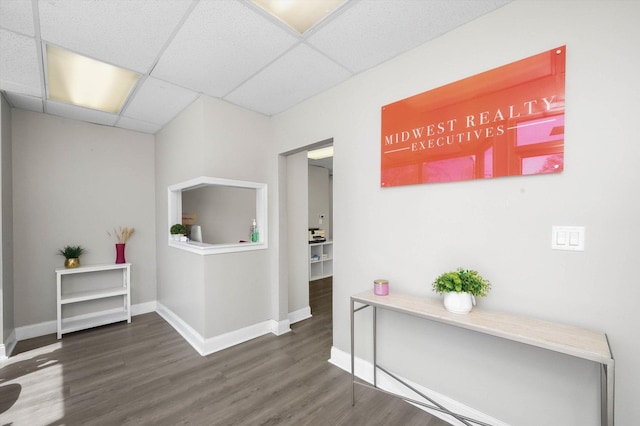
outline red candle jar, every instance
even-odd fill
[[[374,281],[374,294],[381,296],[385,296],[389,294],[389,289],[388,280],[384,279],[377,279],[375,280]]]

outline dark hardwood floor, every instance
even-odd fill
[[[281,336],[267,335],[205,357],[200,356],[156,313],[135,316],[130,325],[121,323],[69,334],[59,341],[54,334],[19,342],[12,356],[0,364],[0,425],[179,425],[403,425],[444,426],[446,423],[398,399],[361,387],[357,388],[357,404],[351,407],[351,375],[328,363],[332,341],[332,300],[331,279],[310,282],[310,301],[313,318],[294,324],[291,332]]]

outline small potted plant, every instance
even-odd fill
[[[475,297],[482,297],[487,295],[490,290],[491,286],[490,282],[481,276],[477,271],[459,268],[454,271],[447,272],[440,275],[432,284],[433,290],[440,294],[444,294],[444,305],[447,310],[454,313],[467,313],[471,311],[473,305],[475,305]]]
[[[59,254],[65,257],[65,262],[64,264],[66,268],[75,268],[81,265],[80,264],[79,257],[86,251],[82,246],[76,245],[78,246],[66,246],[62,249],[57,250]]]
[[[179,242],[186,233],[186,227],[180,223],[176,223],[170,227],[170,234],[172,235],[172,239]]]

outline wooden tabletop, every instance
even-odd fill
[[[444,308],[442,300],[425,297],[419,297],[393,292],[386,296],[377,296],[371,290],[351,296],[353,301],[460,327],[530,345],[566,354],[604,364],[613,365],[613,360],[606,334],[577,327],[494,311],[485,310],[475,306],[469,314],[457,314],[449,312]]]

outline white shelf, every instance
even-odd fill
[[[333,275],[333,246],[332,241],[327,241],[325,242],[309,244],[308,254],[309,262],[309,280],[311,281],[329,277]]]
[[[131,263],[123,263],[119,264],[100,264],[94,265],[82,266],[75,268],[58,268],[55,270],[56,274],[63,275],[85,273],[90,272],[105,271],[109,270],[126,269],[131,267]]]
[[[61,338],[63,334],[98,326],[123,321],[131,322],[130,295],[130,263],[121,264],[92,265],[75,268],[56,268],[57,304],[57,338]],[[77,291],[64,294],[62,277],[67,275],[106,271],[122,270],[122,284],[118,286],[113,286],[85,291]],[[67,318],[62,318],[62,306],[112,297],[122,297],[122,309],[118,309],[104,312],[95,312],[77,317]]]
[[[111,297],[118,296],[127,295],[128,289],[121,287],[111,289],[104,289],[71,293],[61,295],[61,304],[65,304],[74,303]]]
[[[64,334],[77,331],[122,321],[128,321],[130,317],[129,317],[128,312],[123,311],[119,312],[98,313],[88,316],[66,320],[62,319],[61,333]]]

